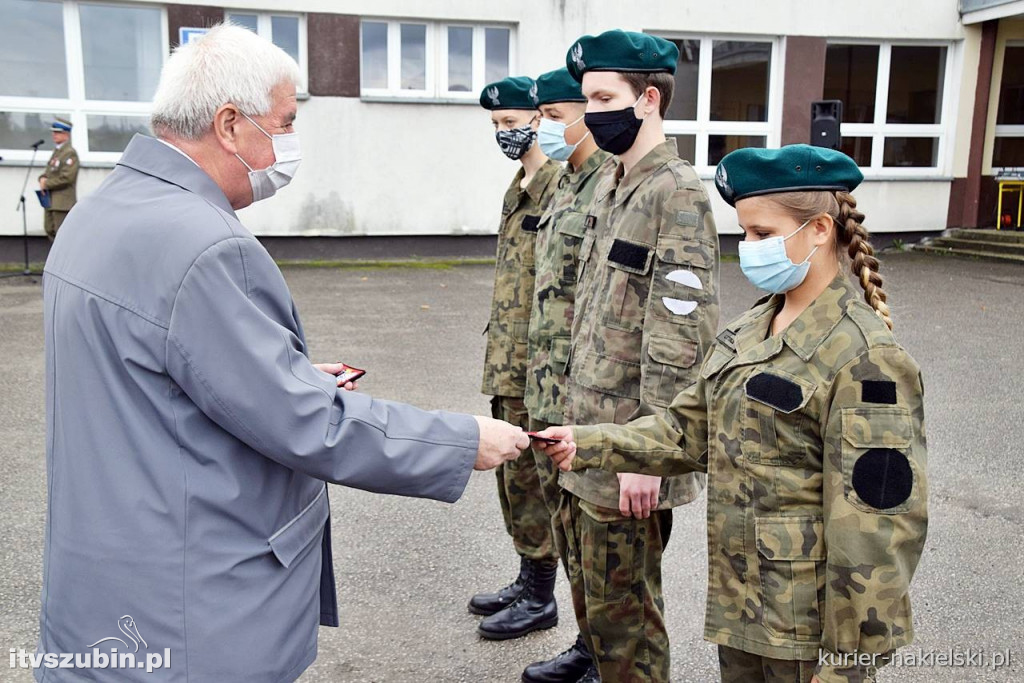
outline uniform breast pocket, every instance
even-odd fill
[[[820,517],[806,516],[791,517],[772,515],[755,518],[755,530],[762,605],[761,624],[774,635],[799,640],[818,640],[821,633],[821,616],[825,583],[825,550],[823,521]]]
[[[816,388],[815,383],[774,368],[756,371],[744,383],[742,446],[743,454],[749,463],[769,465],[796,465],[806,461],[808,456],[821,450],[820,430],[816,419],[809,415],[806,408]]]
[[[559,250],[558,270],[559,280],[563,286],[574,286],[577,279],[581,248],[587,233],[586,223],[587,215],[568,211],[556,218],[556,233],[553,243],[553,247]]]
[[[651,310],[654,317],[674,323],[696,325],[703,315],[704,304],[712,293],[705,290],[705,283],[710,286],[709,270],[714,267],[714,247],[711,243],[697,239],[686,239],[677,235],[663,235],[658,238],[651,289]]]
[[[642,329],[650,285],[649,274],[654,251],[650,246],[621,239],[613,239],[606,257],[607,265],[603,323],[611,328],[628,332],[636,332]]]
[[[920,476],[915,462],[909,457],[913,434],[911,416],[906,408],[893,406],[889,407],[859,407],[842,409],[842,429],[843,435],[842,452],[845,496],[849,503],[860,510],[877,514],[899,514],[907,511],[914,505]]]

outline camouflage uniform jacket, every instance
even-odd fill
[[[562,424],[564,420],[565,390],[565,367],[569,351],[577,277],[579,250],[595,219],[588,214],[601,176],[598,170],[612,155],[598,149],[576,170],[567,165],[558,178],[556,191],[553,200],[541,220],[536,240],[536,285],[529,326],[528,367],[525,402],[531,418],[553,424]]]
[[[706,188],[689,164],[677,156],[674,140],[653,149],[623,177],[621,164],[612,159],[613,169],[604,176],[591,211],[596,218],[595,228],[580,252],[581,269],[568,370],[566,419],[576,424],[619,423],[664,410],[675,396],[695,381],[703,355],[714,339],[719,319],[718,292],[718,238]],[[614,473],[595,470],[582,473],[562,473],[559,485],[580,498],[597,506],[618,509],[619,485]],[[692,501],[704,486],[704,475],[687,474],[662,481],[658,509],[667,509]]]
[[[579,454],[573,466],[602,466],[616,470],[668,474],[691,470],[706,471],[709,477],[707,513],[709,570],[705,639],[770,658],[818,660],[819,648],[829,653],[887,653],[912,641],[913,633],[908,588],[924,546],[927,524],[926,446],[923,410],[923,387],[919,368],[872,309],[862,301],[860,290],[841,274],[784,332],[770,337],[770,322],[783,297],[771,296],[721,332],[704,365],[698,383],[676,398],[668,412],[626,425],[577,428]],[[818,666],[822,682],[845,681],[829,666]]]
[[[46,178],[51,202],[50,211],[70,211],[76,202],[76,185],[79,166],[78,154],[67,141],[53,152],[47,164],[46,170],[39,178]]]
[[[540,220],[555,191],[561,164],[549,159],[538,171],[525,189],[519,186],[526,173],[521,167],[505,194],[497,245],[495,280],[490,319],[485,333],[487,337],[482,392],[489,395],[522,398],[525,392],[528,330],[534,290],[534,272],[535,242]]]

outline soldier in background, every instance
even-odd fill
[[[59,117],[51,124],[51,132],[55,148],[47,164],[45,173],[39,176],[39,188],[49,193],[50,206],[44,210],[44,229],[49,241],[53,241],[67,214],[76,202],[76,187],[79,164],[77,153],[70,143],[70,136],[72,128],[71,122]]]
[[[540,220],[556,188],[560,164],[545,157],[536,143],[538,120],[536,83],[528,77],[510,77],[484,87],[479,101],[490,112],[498,144],[505,156],[522,164],[504,196],[501,222],[499,227],[494,291],[487,335],[482,392],[492,396],[492,415],[527,429],[528,417],[523,401],[526,381],[527,339],[534,288],[534,248]],[[532,453],[497,468],[498,493],[505,526],[521,559],[519,576],[509,585],[496,592],[473,595],[468,607],[472,613],[486,615],[477,628],[483,638],[499,640],[517,638],[536,630],[557,625],[557,607],[553,592],[558,560],[535,458]]]
[[[536,246],[536,284],[529,331],[529,356],[525,400],[530,419],[530,429],[538,431],[564,422],[566,363],[568,358],[575,297],[579,251],[595,220],[589,211],[600,179],[616,167],[610,154],[598,148],[584,122],[586,101],[579,84],[564,67],[542,75],[537,80],[541,117],[537,141],[547,157],[568,163],[559,175],[555,196],[540,222]],[[589,648],[581,633],[574,645],[554,658],[528,666],[521,677],[527,682],[546,683],[577,681],[593,666]],[[561,495],[556,471],[548,457],[538,450],[536,454],[544,497],[554,524],[560,525],[558,510]]]
[[[623,425],[550,429],[545,435],[575,439],[577,451],[572,468],[596,467],[666,476],[687,471],[708,472],[708,586],[704,638],[717,645],[723,683],[868,683],[896,649],[914,641],[908,588],[924,547],[927,525],[927,472],[922,380],[919,367],[895,339],[878,266],[852,192],[864,178],[853,160],[837,151],[795,144],[778,150],[746,149],[727,154],[717,169],[716,184],[725,201],[735,206],[746,240],[740,243],[740,267],[754,286],[772,293],[720,333],[695,385],[675,398],[668,411]],[[572,443],[552,448],[552,455],[568,467]],[[843,275],[842,254],[847,253],[857,285]]]
[[[575,424],[620,423],[665,410],[674,396],[696,381],[703,356],[714,339],[718,322],[718,239],[710,201],[702,181],[663,133],[663,118],[671,100],[679,49],[671,42],[646,34],[616,30],[579,39],[567,53],[567,67],[588,98],[585,121],[598,146],[619,158],[598,189],[591,212],[596,222],[582,250],[568,373],[566,419]],[[669,647],[662,594],[661,559],[672,529],[672,508],[693,501],[704,486],[704,475],[689,474],[668,478],[593,470],[561,474],[562,485],[560,551],[567,555],[576,617],[605,683],[669,680]]]

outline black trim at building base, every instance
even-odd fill
[[[494,258],[496,247],[496,236],[492,235],[436,236],[360,236],[326,237],[259,237],[259,240],[277,261],[340,261],[359,260],[392,261],[424,259],[469,259]],[[924,232],[885,233],[872,235],[871,244],[878,250],[888,247],[898,240],[906,245],[941,234],[940,230]],[[0,236],[0,262],[9,268],[24,261],[22,237]],[[34,264],[45,262],[50,245],[45,237],[29,237],[29,261]],[[738,253],[737,245],[742,236],[729,234],[720,236],[722,255],[734,255]]]

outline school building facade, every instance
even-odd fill
[[[43,165],[51,147],[47,125],[54,115],[74,121],[73,143],[81,156],[80,197],[99,185],[134,132],[148,132],[148,109],[163,62],[186,30],[231,20],[273,40],[297,60],[305,77],[297,122],[305,158],[295,181],[275,198],[239,212],[256,235],[284,237],[494,235],[502,195],[517,166],[498,152],[488,114],[476,104],[481,86],[506,75],[535,75],[564,65],[564,55],[577,36],[616,27],[653,33],[675,41],[680,49],[675,95],[665,128],[708,184],[722,234],[739,233],[734,214],[711,186],[715,164],[732,148],[809,142],[811,101],[843,100],[842,148],[861,165],[867,180],[856,193],[875,233],[933,233],[947,228],[996,225],[996,173],[1024,165],[1024,0],[797,0],[708,2],[704,0],[525,0],[512,4],[471,0],[222,0],[211,6],[172,1],[0,0],[0,237],[7,241],[21,234],[21,218],[14,210],[31,156],[30,144],[42,137],[47,141],[34,164]],[[42,235],[42,213],[31,192],[38,170],[29,180],[29,230]]]

